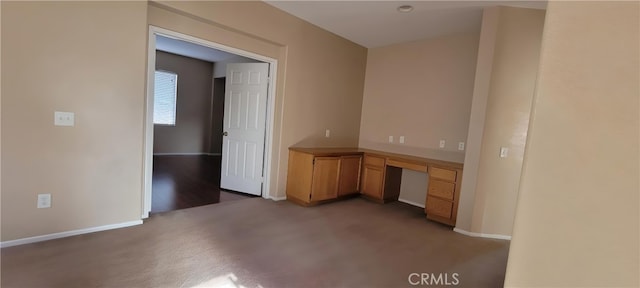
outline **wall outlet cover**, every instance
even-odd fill
[[[57,126],[74,126],[75,124],[75,113],[71,112],[65,112],[55,111],[54,114],[54,125]]]

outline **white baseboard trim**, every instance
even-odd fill
[[[141,220],[136,220],[122,223],[100,226],[57,233],[25,238],[1,242],[0,243],[0,248],[2,248],[26,244],[45,241],[55,239],[90,233],[121,228],[133,226],[142,224],[144,222]]]
[[[276,201],[282,201],[287,199],[286,196],[282,196],[284,197],[270,197],[271,200]]]
[[[200,155],[217,156],[221,156],[221,153],[153,153],[154,156],[195,156]]]
[[[453,230],[458,233],[469,236],[473,237],[477,237],[494,239],[507,240],[511,240],[511,236],[506,235],[494,234],[490,234],[471,232],[455,227]]]
[[[398,201],[401,202],[411,205],[416,206],[421,208],[425,208],[425,206],[426,205],[415,202],[404,199],[399,198]]]

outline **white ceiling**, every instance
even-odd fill
[[[497,5],[542,9],[546,8],[546,0],[518,1],[365,1],[315,1],[311,0],[279,1],[266,0],[265,2],[273,6],[363,46],[369,48],[377,47],[429,38],[451,34],[476,31],[480,29],[483,8]],[[397,11],[397,7],[402,5],[410,5],[415,8],[411,13],[401,13]]]
[[[162,51],[184,56],[210,62],[225,62],[229,61],[244,62],[259,62],[259,61],[251,59],[230,53],[215,49],[184,41],[167,37],[156,35],[156,49]]]

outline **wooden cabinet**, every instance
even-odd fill
[[[364,159],[362,182],[362,187],[361,192],[366,198],[380,203],[384,203],[398,200],[400,189],[402,170],[401,168],[389,165],[389,163],[396,160],[388,160],[385,156],[374,154],[365,154]]]
[[[359,182],[361,162],[362,157],[360,153],[328,153],[321,150],[314,153],[313,151],[305,152],[290,150],[286,194],[287,192],[287,199],[306,206],[337,199],[341,197],[359,193]]]
[[[340,162],[340,157],[314,157],[313,172],[311,190],[310,201],[322,201],[336,198],[338,193]]]
[[[456,221],[463,165],[459,163],[438,160],[407,155],[355,148],[290,148],[287,184],[286,192],[288,200],[306,206],[322,203],[354,195],[362,194],[364,198],[380,203],[384,203],[398,200],[400,191],[402,174],[404,168],[429,174],[429,182],[426,193],[426,200],[425,211],[428,219],[449,225],[455,226]]]
[[[462,176],[462,170],[451,167],[444,167],[430,166],[428,170],[429,178],[426,201],[425,210],[428,219],[450,225],[455,225],[459,198],[460,184]]]
[[[366,155],[364,157],[364,163],[362,179],[362,186],[361,193],[367,196],[371,197],[375,199],[383,199],[383,195],[385,174],[385,160],[384,158]]]
[[[338,197],[354,194],[360,194],[360,176],[362,157],[361,155],[354,155],[352,156],[341,156],[340,159],[339,180]]]

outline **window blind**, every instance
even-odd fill
[[[177,91],[177,74],[165,71],[155,71],[154,102],[154,113],[153,118],[154,124],[169,125],[176,125],[176,113]]]

